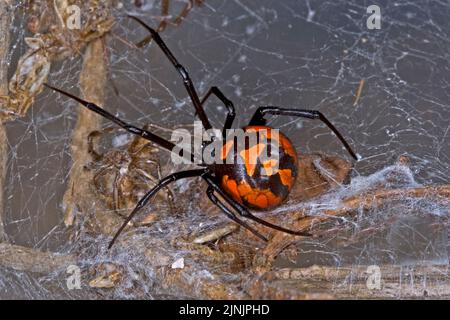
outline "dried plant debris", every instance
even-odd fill
[[[121,216],[127,216],[137,203],[139,199],[162,178],[160,159],[161,150],[148,141],[139,137],[131,137],[126,133],[114,127],[109,127],[103,130],[91,132],[88,137],[88,150],[93,160],[84,167],[88,170],[93,170],[93,192],[99,195],[109,208]],[[173,193],[168,186],[156,195],[157,202],[168,205],[172,208],[174,207],[174,198]],[[143,219],[142,224],[148,224],[157,218],[155,214],[151,214]],[[112,146],[103,151],[97,150],[105,144],[105,139],[113,142],[106,145]]]
[[[110,1],[89,0],[91,1],[67,0],[62,1],[50,0],[29,0],[25,8],[29,15],[28,27],[33,36],[24,39],[28,49],[19,60],[16,70],[9,83],[9,95],[0,97],[0,119],[4,121],[12,120],[18,117],[22,117],[33,103],[36,97],[43,89],[43,84],[47,79],[52,63],[81,53],[82,49],[92,40],[100,38],[112,29],[114,22],[110,9]],[[73,12],[69,8],[75,4],[80,10],[80,20],[84,22],[76,26],[77,21],[72,21]]]
[[[115,287],[121,280],[122,276],[122,271],[118,267],[113,264],[106,263],[102,263],[94,268],[95,278],[89,281],[89,286],[93,288],[101,288],[106,289]]]
[[[170,6],[171,0],[161,0],[161,5],[160,3],[161,9],[160,22],[156,30],[157,32],[161,32],[165,30],[168,25],[175,27],[179,26],[183,21],[192,9],[193,9],[194,5],[201,6],[205,0],[187,0],[185,5],[179,13],[175,15],[170,14]],[[137,47],[142,47],[146,45],[151,41],[151,37],[149,36],[142,40],[137,43]],[[143,6],[143,0],[136,0],[135,5],[140,8]],[[176,16],[173,19],[172,16]]]

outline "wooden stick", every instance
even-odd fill
[[[48,273],[66,268],[70,265],[76,265],[77,259],[71,255],[63,255],[47,252],[43,252],[30,248],[4,243],[0,243],[0,267],[10,268],[19,271],[24,271],[42,273]]]
[[[293,224],[292,228],[296,230],[303,231],[309,230],[316,225],[333,217],[338,217],[350,215],[357,210],[366,210],[376,207],[393,200],[408,198],[431,198],[443,201],[450,202],[450,185],[437,186],[439,187],[432,186],[415,188],[399,189],[380,189],[370,192],[354,196],[343,200],[340,207],[336,209],[325,210],[319,215],[312,217],[303,218],[307,213],[307,208],[293,213],[293,215],[301,218]],[[277,232],[263,251],[255,256],[254,264],[255,270],[259,273],[263,273],[269,270],[274,260],[282,250],[298,240],[298,237],[279,232]]]
[[[9,30],[11,23],[11,5],[9,1],[0,1],[0,96],[8,96],[8,81],[7,77],[8,65],[7,57],[10,41],[10,34]],[[6,171],[8,148],[6,131],[4,125],[0,119],[0,242],[6,241],[7,237],[4,228],[4,186]]]
[[[450,280],[449,265],[379,265],[375,266],[361,265],[355,265],[335,267],[314,265],[314,266],[303,268],[285,268],[270,272],[264,277],[281,280],[306,280],[308,279],[320,281],[338,281],[347,279],[350,275],[356,281],[366,280],[370,274],[374,273],[370,270],[374,267],[379,268],[381,280],[396,280],[402,277],[409,276],[413,278],[428,277],[428,279]]]
[[[85,108],[79,106],[78,113],[78,120],[72,138],[72,143],[71,147],[73,164],[71,170],[66,192],[63,201],[65,205],[65,216],[64,221],[67,227],[73,225],[77,210],[77,201],[88,193],[89,187],[89,178],[82,178],[87,174],[84,169],[84,165],[91,160],[90,156],[88,152],[87,137],[92,131],[99,130],[101,126],[101,118]],[[104,43],[104,39],[96,39],[89,44],[84,55],[84,61],[82,71],[80,75],[80,84],[84,99],[95,103],[100,106],[104,104],[105,96],[105,87],[107,79],[107,67],[104,55],[105,50]]]
[[[291,291],[305,294],[312,291],[315,295],[326,294],[331,295],[333,299],[390,298],[416,298],[423,297],[446,298],[450,297],[449,274],[449,267],[445,265],[434,265],[381,265],[377,266],[357,265],[337,267],[321,266],[314,266],[303,268],[289,268],[268,272],[260,278],[272,292],[287,292]]]

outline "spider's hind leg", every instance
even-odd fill
[[[139,211],[144,208],[155,195],[162,189],[169,185],[169,184],[178,180],[192,177],[196,177],[204,175],[206,173],[206,169],[193,169],[191,170],[182,171],[171,174],[160,180],[158,184],[145,194],[139,201],[136,206],[118,230],[109,244],[108,249],[110,249],[113,245],[119,236],[128,224]]]
[[[285,228],[271,223],[254,215],[245,207],[236,201],[231,197],[216,183],[212,177],[208,175],[204,175],[203,177],[211,189],[212,189],[220,195],[235,211],[239,215],[244,218],[248,219],[272,229],[280,231],[289,234],[301,236],[312,236],[311,234],[306,232],[300,231],[296,231]],[[248,229],[260,238],[266,239],[257,232],[255,233],[252,229]],[[241,223],[232,218],[235,221],[241,224]],[[242,222],[239,218],[238,220]]]
[[[214,188],[210,186],[207,190],[207,195],[208,197],[212,202],[214,204],[219,208],[220,208],[225,215],[237,223],[251,232],[256,236],[262,240],[264,241],[268,241],[267,238],[262,235],[255,229],[251,226],[237,217],[235,213],[232,212],[214,193]]]

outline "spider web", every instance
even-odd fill
[[[279,209],[280,213],[294,208],[313,207],[311,214],[320,214],[320,209],[336,207],[341,199],[389,183],[389,175],[394,174],[398,177],[391,187],[413,187],[432,184],[450,184],[450,132],[450,42],[448,38],[450,3],[443,1],[381,1],[381,30],[368,30],[366,25],[368,1],[242,1],[206,0],[202,6],[195,6],[179,27],[169,27],[161,34],[179,61],[187,68],[201,96],[212,86],[218,86],[236,106],[237,116],[235,127],[244,126],[259,105],[269,105],[320,110],[335,124],[360,155],[351,184],[306,204],[289,204]],[[152,287],[153,272],[137,253],[145,249],[145,234],[157,234],[163,242],[167,234],[158,230],[167,227],[176,232],[177,217],[165,216],[156,228],[143,229],[143,233],[135,237],[133,250],[125,248],[112,257],[100,249],[109,239],[92,237],[86,233],[78,243],[68,242],[68,233],[63,224],[63,198],[71,167],[70,142],[76,119],[77,105],[60,96],[44,90],[25,117],[7,124],[9,151],[5,195],[5,225],[10,243],[63,253],[81,250],[86,266],[107,260],[122,264],[129,275],[139,271],[146,275],[148,283],[140,285],[139,297],[164,297]],[[426,199],[406,199],[391,202],[373,210],[370,215],[358,215],[354,220],[336,219],[352,237],[344,247],[334,248],[339,235],[326,241],[310,240],[300,246],[301,258],[293,262],[283,256],[278,262],[279,266],[398,264],[430,262],[448,264],[447,220],[450,208]],[[146,1],[139,9],[128,3],[117,13],[117,23],[107,43],[110,58],[107,109],[132,123],[141,125],[152,123],[171,129],[182,124],[191,126],[194,112],[181,80],[161,52],[152,44],[140,52],[128,46],[122,39],[134,42],[146,36],[145,31],[130,21],[121,17],[125,12],[140,16],[151,25],[156,25],[160,10],[160,2]],[[66,288],[64,272],[42,276],[0,268],[0,298],[78,298],[95,296],[93,290],[70,290]],[[300,153],[320,152],[347,157],[337,140],[321,123],[310,120],[276,117],[269,124],[281,128],[294,142]],[[68,91],[77,93],[82,58],[76,57],[53,65],[49,81]],[[24,42],[26,18],[17,4],[9,60],[13,67],[26,49]],[[195,207],[204,197],[200,195],[187,208],[183,219],[188,219],[193,228],[225,221],[226,217],[208,217]],[[207,105],[207,113],[215,127],[220,127],[226,117],[224,107],[214,99]],[[130,291],[131,281],[115,289],[111,296],[117,298],[137,297]],[[411,158],[410,169],[393,164],[401,154]],[[384,231],[358,239],[360,232],[376,228],[385,224]],[[356,91],[363,78],[364,84],[359,102],[354,105]],[[185,2],[173,1],[171,10],[178,13]],[[172,262],[183,256],[183,252],[169,252]],[[117,97],[114,87],[121,93]]]

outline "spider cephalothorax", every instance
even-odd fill
[[[295,181],[297,174],[297,154],[292,144],[286,136],[277,130],[266,126],[266,115],[278,115],[299,117],[322,120],[336,135],[350,154],[356,160],[357,156],[343,137],[320,111],[270,106],[259,107],[243,131],[256,133],[256,140],[251,143],[244,143],[240,149],[233,138],[227,138],[227,132],[231,129],[235,116],[234,104],[216,87],[211,87],[201,100],[187,71],[178,61],[155,30],[136,17],[129,16],[150,32],[152,38],[169,60],[182,78],[184,85],[204,129],[209,131],[212,127],[204,109],[204,104],[211,95],[215,95],[226,107],[227,113],[222,131],[221,150],[222,159],[227,158],[230,150],[234,151],[230,161],[212,163],[199,163],[202,168],[177,172],[163,178],[145,194],[119,229],[110,243],[109,249],[131,219],[162,189],[177,180],[193,177],[202,177],[208,186],[206,193],[210,200],[221,209],[226,216],[250,231],[256,236],[263,240],[268,240],[262,234],[240,217],[248,219],[273,229],[295,235],[309,236],[309,234],[288,229],[271,223],[252,214],[248,209],[267,209],[280,205],[288,195]],[[57,88],[47,85],[48,87],[77,101],[85,107],[111,121],[127,131],[148,140],[165,149],[172,151],[175,144],[147,130],[129,124],[96,105]],[[260,158],[260,154],[266,149],[268,158]],[[275,144],[277,152],[275,159],[271,158]],[[190,159],[194,162],[194,156]]]

